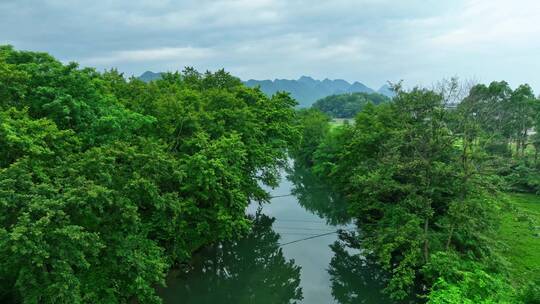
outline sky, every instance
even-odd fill
[[[493,80],[506,80],[513,86],[528,82],[540,94],[540,1],[534,0],[333,0],[213,0],[92,0],[0,0],[0,44],[10,44],[18,49],[48,52],[64,62],[73,61],[102,70],[114,67],[128,75],[138,75],[146,71],[173,71],[192,66],[202,71],[223,68],[244,80],[281,78],[292,79],[305,75],[320,79],[327,78],[361,82],[376,89],[386,82],[403,80],[406,86],[428,86],[441,79],[456,76],[463,80],[488,83]]]

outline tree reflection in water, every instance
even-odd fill
[[[282,304],[297,303],[303,298],[300,286],[300,267],[294,264],[294,260],[286,260],[278,243],[279,235],[271,229],[274,219],[258,212],[253,218],[253,227],[251,233],[235,242],[227,242],[214,246],[206,248],[197,255],[192,269],[188,272],[168,279],[168,287],[160,291],[164,303],[262,303]]]
[[[169,287],[159,290],[164,303],[226,303],[245,304],[249,303],[276,304],[300,303],[303,298],[300,277],[300,267],[292,260],[286,259],[279,245],[280,235],[271,228],[275,219],[258,212],[253,218],[253,227],[251,232],[243,238],[233,242],[227,242],[206,248],[196,255],[189,271],[178,275],[170,275],[167,281]],[[287,172],[292,185],[291,192],[304,209],[326,221],[328,225],[316,226],[321,229],[343,229],[337,241],[330,245],[331,256],[330,265],[323,257],[318,265],[311,260],[305,263],[306,270],[314,271],[308,267],[315,267],[323,272],[328,271],[330,282],[317,282],[331,285],[331,296],[335,303],[352,304],[393,303],[380,292],[384,288],[385,275],[377,265],[362,255],[357,236],[352,233],[357,229],[348,216],[345,203],[332,194],[315,176],[305,169],[295,167]],[[326,245],[320,245],[326,248],[309,248],[319,250],[324,257],[328,253]],[[299,230],[305,223],[300,220],[296,224]],[[303,246],[301,241],[292,246]],[[327,303],[321,298],[317,303]],[[312,223],[308,228],[315,229]],[[290,204],[296,199],[291,198]]]
[[[381,268],[370,259],[361,254],[357,236],[352,233],[342,232],[339,236],[339,240],[334,243],[331,248],[334,253],[328,271],[331,277],[332,289],[332,294],[338,303],[343,304],[376,304],[393,303],[387,296],[382,293],[386,279],[384,273]]]
[[[288,169],[287,179],[292,182],[293,186],[291,192],[298,200],[299,203],[303,208],[325,220],[330,225],[343,225],[350,222],[350,217],[347,212],[347,207],[345,201],[331,191],[309,170],[295,164],[292,169]]]
[[[351,218],[348,214],[345,201],[331,191],[309,170],[299,166],[294,166],[288,172],[287,179],[291,181],[293,185],[291,193],[296,196],[300,205],[310,212],[326,220],[327,224],[340,228],[345,228],[339,234],[338,240],[330,246],[333,254],[328,270],[330,276],[332,295],[337,303],[344,304],[375,303],[379,304],[394,303],[380,291],[384,288],[385,276],[381,268],[372,260],[361,254],[360,246],[357,235],[352,231],[356,230],[356,225],[351,225]]]

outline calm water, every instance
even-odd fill
[[[298,169],[284,174],[279,187],[271,190],[272,196],[282,196],[272,199],[272,203],[261,206],[254,204],[249,208],[248,212],[254,221],[253,231],[247,236],[238,240],[208,247],[194,257],[193,268],[186,271],[172,271],[167,281],[168,287],[159,291],[165,303],[236,303],[307,303],[311,304],[346,303],[391,303],[380,294],[382,281],[380,272],[360,255],[360,250],[351,248],[354,238],[347,237],[356,230],[347,216],[344,203],[337,199],[309,174]]]

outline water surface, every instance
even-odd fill
[[[247,211],[254,221],[252,233],[240,239],[208,247],[199,252],[194,258],[193,268],[188,271],[172,271],[167,280],[168,287],[159,291],[165,303],[192,303],[196,304],[209,303],[307,303],[311,304],[346,303],[391,303],[381,294],[382,278],[379,270],[363,257],[360,250],[352,248],[350,234],[356,230],[347,215],[344,203],[338,199],[309,173],[297,168],[285,173],[278,187],[270,191],[273,197],[272,203],[262,205],[252,204]]]

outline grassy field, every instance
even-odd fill
[[[354,118],[347,119],[339,118],[333,118],[329,123],[331,128],[333,128],[341,126],[346,123],[354,123]]]
[[[508,194],[509,206],[503,213],[503,217],[500,229],[500,240],[506,245],[503,254],[511,263],[511,271],[512,281],[517,283],[517,287],[533,280],[540,281],[540,196],[529,194]]]

